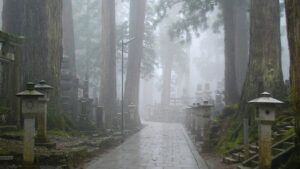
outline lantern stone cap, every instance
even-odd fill
[[[26,85],[26,90],[16,94],[17,97],[42,97],[45,95],[35,90],[34,85],[35,87],[35,84],[31,82],[28,82]]]
[[[281,101],[274,98],[272,98],[271,94],[267,92],[263,92],[262,94],[261,92],[261,97],[255,99],[248,102],[248,103],[253,104],[281,104],[285,103]]]
[[[49,90],[53,89],[53,87],[47,84],[45,80],[41,80],[38,84],[35,85],[35,89],[45,90]]]

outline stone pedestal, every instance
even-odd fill
[[[34,164],[34,147],[35,139],[34,141],[35,129],[35,114],[31,113],[33,114],[26,113],[28,114],[24,114],[24,137],[23,154],[23,161],[24,165],[30,165]]]
[[[81,110],[80,117],[80,121],[87,121],[88,119],[88,107],[87,109],[88,104],[87,106],[88,103],[86,99],[82,99],[81,102]]]
[[[210,150],[211,147],[210,142],[210,116],[209,114],[204,114],[203,117],[203,125],[202,136],[203,140],[202,151],[204,152]]]
[[[96,124],[98,129],[104,129],[103,120],[103,107],[102,106],[98,106],[97,108],[96,106]]]
[[[37,134],[36,139],[37,143],[44,143],[48,142],[47,135],[47,99],[43,98],[40,98],[39,101],[42,106],[43,111],[37,114]]]
[[[129,126],[129,128],[133,128],[136,127],[137,123],[136,125],[135,113],[136,115],[136,106],[131,104],[132,105],[128,105],[128,110],[129,122],[127,126]]]
[[[259,168],[262,169],[271,169],[272,161],[272,148],[271,150],[272,144],[272,139],[271,141],[272,136],[272,132],[271,125],[272,127],[272,122],[267,122],[261,122],[260,126],[259,137],[260,135],[259,142],[259,152],[260,156],[259,163]]]

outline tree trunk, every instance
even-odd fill
[[[21,66],[20,68],[22,80],[21,79],[23,85],[29,81],[36,82],[36,83],[43,79],[55,88],[51,93],[50,99],[49,114],[55,115],[58,119],[62,119],[59,115],[60,109],[59,101],[60,79],[60,71],[62,55],[62,1],[58,0],[3,0],[3,30],[7,32],[26,37],[25,42],[21,50]],[[57,123],[57,120],[55,126],[56,127],[63,128],[62,123]]]
[[[235,32],[235,57],[236,73],[236,77],[239,99],[241,95],[241,91],[246,77],[247,69],[248,71],[249,55],[248,53],[249,49],[249,36],[250,34],[249,29],[250,25],[249,24],[249,20],[247,15],[249,7],[248,8],[249,5],[248,0],[239,0],[235,2]]]
[[[173,65],[173,55],[172,51],[167,51],[163,57],[162,59],[163,63],[162,67],[163,71],[163,82],[161,100],[161,104],[163,107],[168,106],[170,105],[171,93],[171,85]],[[171,50],[170,47],[171,46],[166,46],[167,48],[165,49],[169,50],[167,49]],[[162,44],[161,44],[162,46],[164,45]]]
[[[276,98],[281,99],[286,93],[284,85],[281,64],[281,53],[280,30],[280,20],[279,1],[269,0],[251,0],[251,9],[250,44],[250,53],[249,68],[244,86],[243,87],[242,98],[240,104],[241,111],[247,116],[252,112],[248,107],[248,101],[254,98],[259,97],[260,93],[265,91],[269,92]]]
[[[100,96],[100,103],[104,106],[105,120],[105,124],[106,128],[112,128],[112,116],[115,112],[116,102],[116,53],[115,30],[115,0],[102,0],[102,22],[101,45],[102,52],[101,63],[101,73]]]
[[[137,38],[129,44],[128,64],[127,69],[124,98],[125,100],[124,104],[126,109],[129,104],[133,103],[134,104],[138,107],[139,103],[139,88],[140,78],[141,60],[143,56],[143,52],[144,30],[144,26],[146,7],[146,0],[131,0],[130,3],[130,22],[129,20],[130,36],[132,38]],[[136,125],[140,125],[140,120],[139,113],[140,112],[136,111],[135,117],[136,123],[135,121]]]
[[[223,3],[224,28],[225,52],[225,102],[228,106],[229,105],[237,103],[239,99],[237,83],[236,78],[236,68],[235,63],[236,55],[235,57],[236,52],[235,45],[235,32],[236,28],[235,23],[235,6],[236,0],[230,0]]]
[[[291,169],[295,168],[295,169],[299,167],[300,163],[299,158],[300,160],[300,84],[300,30],[300,1],[298,0],[287,0],[285,1],[286,5],[287,27],[288,31],[288,35],[290,54],[290,61],[291,65],[290,70],[291,77],[290,75],[291,85],[291,92],[293,108],[293,112],[295,113],[295,118],[296,124],[295,122],[296,140],[295,158],[295,162],[294,166],[288,167]]]
[[[72,73],[72,74],[76,76],[76,71],[75,50],[74,31],[73,16],[72,1],[70,0],[63,0],[63,11],[62,15],[63,31],[63,54],[69,56],[70,58],[71,66],[70,66]]]

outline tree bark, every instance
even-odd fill
[[[36,83],[43,79],[55,88],[51,93],[50,99],[49,114],[55,114],[59,119],[60,108],[59,101],[60,79],[60,71],[62,55],[62,1],[58,0],[3,0],[3,30],[7,32],[21,36],[25,36],[25,42],[21,50],[21,68],[21,84],[24,84],[29,81],[36,82]],[[62,123],[57,123],[56,127],[62,128]]]
[[[236,78],[236,64],[235,66],[236,60],[235,62],[236,57],[235,38],[235,32],[236,28],[235,23],[235,6],[236,0],[228,0],[230,1],[223,2],[223,10],[224,22],[224,26],[225,54],[225,102],[228,106],[229,105],[237,103],[239,99],[237,83]]]
[[[281,65],[281,53],[280,30],[280,18],[279,1],[269,0],[251,0],[251,9],[250,13],[251,17],[250,30],[250,53],[249,68],[246,79],[243,89],[240,105],[241,113],[242,111],[246,117],[252,112],[249,108],[247,103],[249,100],[260,96],[260,92],[261,93],[265,91],[269,92],[276,98],[280,99],[284,96],[286,91],[284,86],[282,70]]]
[[[62,15],[63,31],[63,54],[64,54],[70,57],[71,63],[71,70],[72,74],[76,76],[76,71],[75,50],[74,31],[73,16],[72,1],[70,0],[63,0],[63,11]]]
[[[106,128],[112,128],[112,117],[116,110],[115,108],[116,106],[116,59],[115,24],[115,0],[102,0],[102,22],[101,45],[102,52],[101,63],[101,72],[100,95],[100,103],[104,106],[105,120],[105,124]]]
[[[130,33],[129,33],[131,38],[135,38],[135,40],[130,43],[129,46],[128,62],[126,78],[125,87],[125,91],[124,95],[125,103],[124,101],[125,108],[129,106],[128,105],[132,103],[136,105],[138,108],[139,102],[139,92],[140,78],[141,60],[143,56],[144,31],[145,27],[144,25],[146,8],[146,0],[131,0],[130,3],[130,22],[129,20]],[[137,110],[135,115],[136,125],[140,125],[140,120],[139,113]]]
[[[73,120],[75,120],[77,115],[76,114],[77,111],[78,93],[77,77],[76,66],[75,45],[74,34],[73,13],[72,2],[71,0],[63,0],[62,25],[63,23],[63,59],[61,73],[62,78],[61,79],[61,88],[63,89],[61,92],[61,100],[63,110],[62,108],[63,113]]]
[[[298,0],[287,0],[285,1],[286,9],[287,25],[290,54],[290,62],[291,64],[290,69],[291,91],[293,110],[295,114],[295,122],[296,140],[295,159],[296,165],[289,167],[290,168],[294,167],[295,168],[299,167],[300,161],[299,163],[300,155],[300,84],[300,30],[300,1]]]
[[[249,7],[248,3],[249,4],[248,0],[239,0],[235,2],[235,32],[235,57],[236,64],[235,62],[236,68],[236,78],[239,98],[240,98],[242,89],[246,77],[247,69],[248,71],[249,55],[249,38],[250,33],[249,28],[250,27],[249,23],[248,12]]]
[[[167,54],[163,56],[162,60],[163,64],[162,63],[163,75],[163,82],[161,100],[161,104],[163,107],[168,106],[170,105],[171,93],[171,85],[173,65],[173,53],[169,51],[169,52],[165,53]],[[169,49],[171,48],[166,48]]]

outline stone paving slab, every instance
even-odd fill
[[[89,163],[83,168],[92,169],[207,169],[207,167],[203,160],[198,154],[195,150],[184,130],[182,125],[178,124],[158,123],[154,123],[150,122],[152,123],[147,123],[147,127],[146,127],[138,133],[134,135],[127,140],[121,145],[115,149],[106,154],[101,155]]]

